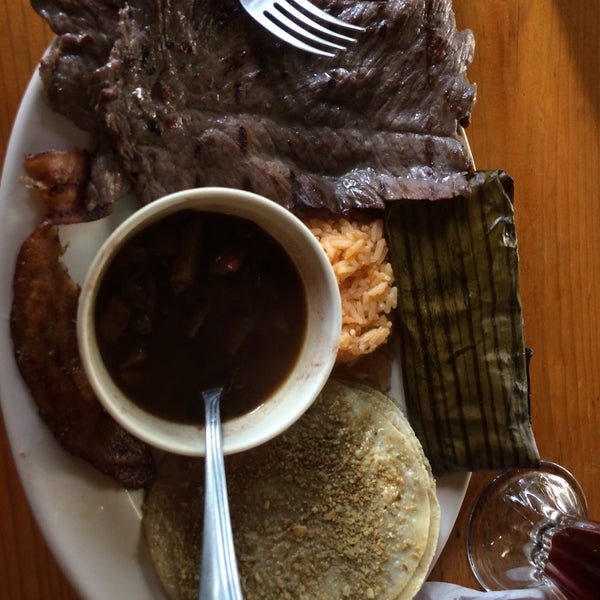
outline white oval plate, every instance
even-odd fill
[[[26,153],[87,146],[89,139],[69,121],[49,109],[37,72],[31,80],[17,115],[6,156],[0,189],[0,401],[15,461],[29,502],[38,524],[55,557],[79,594],[86,600],[104,600],[108,598],[126,598],[130,600],[166,599],[149,560],[141,534],[140,518],[141,493],[129,493],[82,461],[71,456],[60,447],[42,421],[16,366],[10,334],[10,318],[14,264],[20,245],[40,222],[39,201],[23,184],[23,158]],[[73,278],[82,283],[93,255],[111,230],[136,208],[133,201],[121,201],[115,214],[96,222],[61,227],[61,239],[70,245],[64,259]],[[470,474],[460,473],[439,479],[437,492],[441,508],[441,528],[436,559],[446,543],[463,501]],[[399,382],[396,376],[394,396],[398,396]]]

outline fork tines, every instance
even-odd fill
[[[259,2],[254,4],[261,4],[259,12],[247,7],[248,12],[265,27],[282,39],[300,49],[325,56],[334,56],[335,51],[347,50],[348,44],[355,43],[355,38],[338,32],[334,28],[350,30],[357,32],[364,31],[363,27],[348,23],[331,15],[315,6],[308,0],[276,0],[269,2]]]

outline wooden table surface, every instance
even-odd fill
[[[469,78],[478,84],[478,99],[467,134],[479,169],[504,168],[516,182],[516,214],[521,263],[521,279],[527,343],[536,352],[531,365],[533,427],[541,454],[564,465],[578,478],[586,492],[592,517],[600,519],[600,234],[600,15],[596,0],[454,0],[458,26],[474,31],[477,47]],[[25,500],[2,424],[0,428],[0,598],[14,600],[73,600],[77,597],[47,548]],[[12,124],[23,92],[44,48],[52,38],[51,33],[25,0],[0,0],[0,164],[4,159]],[[430,578],[476,587],[465,554],[466,521],[473,499],[492,474],[474,474],[455,529]]]

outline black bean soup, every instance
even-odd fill
[[[99,290],[96,311],[97,335],[102,356],[117,385],[137,404],[155,414],[182,423],[203,423],[204,411],[201,390],[216,386],[225,386],[227,391],[222,399],[221,412],[224,421],[255,409],[277,389],[296,362],[304,339],[307,317],[305,290],[296,267],[279,243],[255,224],[245,219],[217,213],[182,211],[149,226],[126,243],[108,268]]]

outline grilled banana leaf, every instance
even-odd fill
[[[386,209],[386,232],[398,290],[397,326],[400,333],[404,388],[409,418],[437,475],[456,471],[497,469],[512,466],[538,465],[539,459],[530,421],[527,354],[519,289],[519,261],[513,209],[513,181],[504,171],[474,173],[471,197],[434,202],[406,201],[390,203]]]

